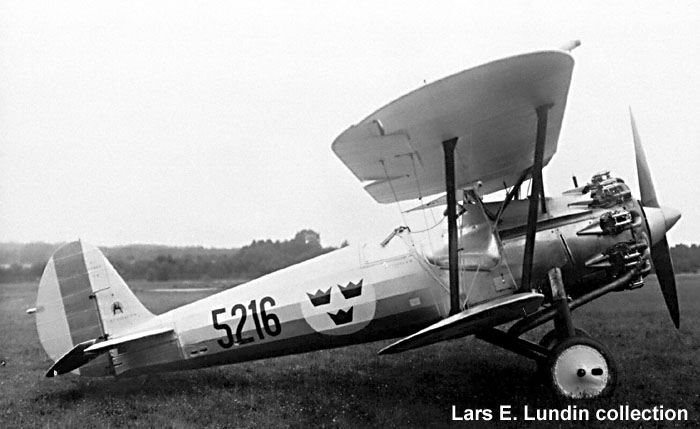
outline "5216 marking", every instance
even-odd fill
[[[260,300],[259,310],[255,299],[250,302],[247,308],[242,304],[235,304],[231,309],[231,316],[235,317],[240,313],[240,317],[235,332],[235,340],[231,326],[226,323],[218,323],[217,316],[227,311],[223,308],[212,310],[212,315],[213,327],[218,330],[223,330],[226,334],[226,339],[219,339],[218,342],[220,346],[227,349],[231,347],[235,344],[243,345],[255,341],[254,336],[243,337],[243,330],[247,316],[248,309],[251,313],[257,334],[260,340],[264,339],[266,334],[273,337],[281,334],[281,325],[278,316],[273,313],[266,312],[276,304],[272,297],[267,296]]]

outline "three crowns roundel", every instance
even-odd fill
[[[344,335],[356,332],[368,325],[374,316],[376,305],[374,289],[369,285],[363,284],[363,278],[356,281],[350,281],[346,283],[337,284],[324,288],[318,288],[306,291],[301,303],[302,314],[309,325],[317,332],[332,335]]]

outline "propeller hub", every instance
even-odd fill
[[[652,246],[653,245],[661,241],[665,236],[667,231],[671,229],[677,222],[681,216],[681,212],[673,208],[665,207],[643,207],[644,212],[647,222]]]

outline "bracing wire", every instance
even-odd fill
[[[504,264],[506,267],[509,275],[512,282],[516,287],[517,289],[517,283],[513,274],[511,270],[510,265],[508,261],[504,252],[502,252],[503,258],[505,260],[505,264]]]
[[[413,171],[420,202],[423,203],[423,198],[422,193],[417,175],[417,170],[414,155],[414,153],[410,153],[410,157],[412,162]],[[428,231],[433,228],[429,228],[428,223],[427,216],[424,209],[422,209],[423,215],[426,231]],[[427,235],[431,253],[434,253],[434,248],[430,234]]]
[[[446,216],[443,216],[440,221],[436,221],[436,223],[431,226],[427,228],[422,230],[418,230],[412,231],[412,232],[417,234],[429,231],[433,229],[442,223],[443,223],[446,218]]]
[[[528,182],[528,184],[526,196],[527,198],[530,194],[532,185],[532,180],[531,178]]]
[[[475,284],[478,277],[481,266],[479,265],[478,265],[475,273],[466,295],[463,305],[464,308],[467,309],[469,308],[469,297],[473,289]]]
[[[434,223],[436,223],[438,222],[436,218],[435,219],[435,214],[433,208],[434,207],[430,207],[428,208],[430,212]]]
[[[460,269],[459,268],[461,260],[459,253],[459,244],[457,246],[458,248],[457,252],[458,254],[458,272],[460,289],[464,288],[466,272]],[[459,237],[463,237],[463,233],[464,223],[462,216],[458,216],[458,232],[459,230],[458,238],[458,244],[459,242]],[[462,292],[460,290],[458,293]]]
[[[403,224],[407,226],[407,224],[405,216],[402,210],[396,193],[392,182],[388,174],[388,173],[384,160],[380,160],[380,162],[383,168],[387,181],[389,184],[393,196],[397,206],[402,218]]]

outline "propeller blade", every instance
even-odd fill
[[[630,116],[635,150],[636,162],[641,198],[642,206],[658,208],[659,206],[646,157],[636,125],[634,117],[630,107]]]
[[[673,209],[661,208],[658,202],[646,157],[631,108],[630,109],[630,117],[635,150],[636,162],[641,198],[641,204],[645,209],[645,216],[649,230],[651,242],[651,259],[653,263],[665,302],[674,325],[678,329],[680,325],[680,315],[675,276],[666,233],[677,221],[680,217],[680,212]]]
[[[655,244],[651,249],[651,255],[654,266],[656,270],[657,277],[669,312],[675,326],[678,329],[680,325],[680,318],[679,305],[677,295],[676,284],[671,256],[668,243],[665,235],[662,240]]]

